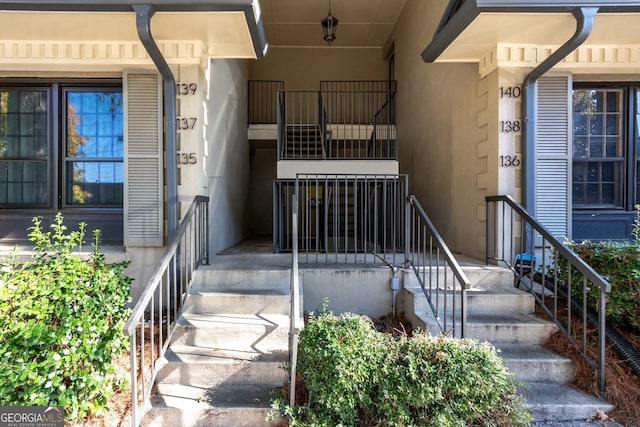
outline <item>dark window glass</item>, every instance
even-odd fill
[[[49,202],[49,161],[48,94],[47,90],[31,89],[0,89],[0,206],[11,207],[27,207],[46,206]]]

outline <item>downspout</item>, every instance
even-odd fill
[[[583,43],[591,33],[593,26],[593,20],[599,8],[577,8],[572,11],[577,21],[577,29],[572,37],[529,73],[523,82],[522,101],[523,133],[522,142],[524,161],[522,174],[523,182],[523,203],[528,212],[535,217],[535,129],[536,125],[535,118],[535,103],[536,99],[535,88],[538,79]]]
[[[177,159],[175,154],[177,150],[176,133],[176,102],[175,79],[171,70],[151,34],[150,21],[155,12],[152,5],[131,5],[136,14],[136,27],[139,38],[163,79],[164,91],[164,128],[166,144],[166,167],[168,240],[172,239],[177,229],[178,221],[177,168]]]

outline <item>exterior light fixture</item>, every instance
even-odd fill
[[[323,30],[323,39],[328,43],[329,47],[336,38],[336,30],[339,20],[331,14],[331,4],[329,0],[329,8],[328,15],[321,21],[321,25]]]

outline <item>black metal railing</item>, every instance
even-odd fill
[[[405,203],[408,189],[406,175],[370,175],[298,174],[296,180],[276,180],[274,191],[274,251],[279,252],[291,252],[293,245],[292,238],[291,195],[298,194],[298,245],[302,262],[338,262],[375,264],[386,261],[396,265],[403,265],[405,244]]]
[[[367,150],[367,157],[378,158],[397,158],[396,129],[396,92],[391,93],[386,101],[379,110],[375,113],[373,123],[373,129]]]
[[[412,269],[427,300],[433,316],[435,330],[447,335],[462,338],[466,337],[466,308],[467,290],[471,287],[470,282],[450,250],[415,196],[408,197],[408,234],[407,267]]]
[[[248,85],[248,120],[249,124],[277,124],[277,92],[284,90],[284,81],[249,80]]]
[[[282,91],[278,93],[277,111],[278,115],[278,160],[295,159],[378,159],[397,160],[395,119],[396,115],[395,91],[343,91]]]
[[[486,262],[504,264],[514,272],[517,286],[528,290],[534,297],[538,306],[549,316],[591,367],[597,372],[600,390],[605,390],[605,363],[606,295],[610,290],[610,284],[577,255],[555,237],[509,195],[486,197]],[[591,291],[596,293],[597,307],[587,307],[587,296]],[[598,350],[592,351],[592,346]]]
[[[320,81],[320,91],[364,91],[366,92],[371,91],[397,91],[397,82],[394,80],[334,80],[330,81]]]
[[[429,304],[432,321],[429,325],[431,331],[458,337],[465,337],[467,289],[471,286],[469,280],[415,196],[408,196],[408,177],[404,175],[360,175],[298,174],[295,180],[279,180],[274,183],[274,252],[294,252],[303,264],[324,264],[329,263],[386,265],[395,268],[407,268],[414,276]]]
[[[278,139],[277,144],[278,160],[287,159],[322,159],[327,158],[325,149],[326,131],[325,125],[328,120],[322,104],[322,99],[317,91],[279,91],[278,96]]]
[[[147,406],[157,373],[161,367],[160,361],[169,346],[172,335],[177,326],[177,320],[189,292],[197,267],[202,264],[208,264],[208,206],[209,198],[204,196],[196,196],[193,202],[179,226],[174,237],[169,243],[160,261],[144,289],[124,327],[124,332],[130,339],[131,396],[132,426],[139,426],[144,409]]]

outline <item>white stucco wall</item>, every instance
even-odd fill
[[[419,54],[431,40],[435,29],[446,5],[445,1],[429,2],[418,0],[409,0],[405,6],[391,36],[395,46],[395,73],[399,88],[398,119],[398,130],[400,161],[400,173],[409,173],[411,190],[418,198],[451,248],[455,251],[479,258],[483,257],[483,251],[484,217],[484,199],[488,184],[480,181],[483,173],[487,173],[488,130],[486,117],[490,102],[481,84],[477,64],[425,64]]]
[[[207,73],[209,87],[207,105],[207,122],[206,135],[208,155],[205,168],[208,181],[208,194],[211,198],[210,207],[210,246],[214,254],[239,242],[246,236],[248,227],[246,217],[249,189],[249,145],[247,137],[247,82],[249,66],[247,60],[213,60]]]

